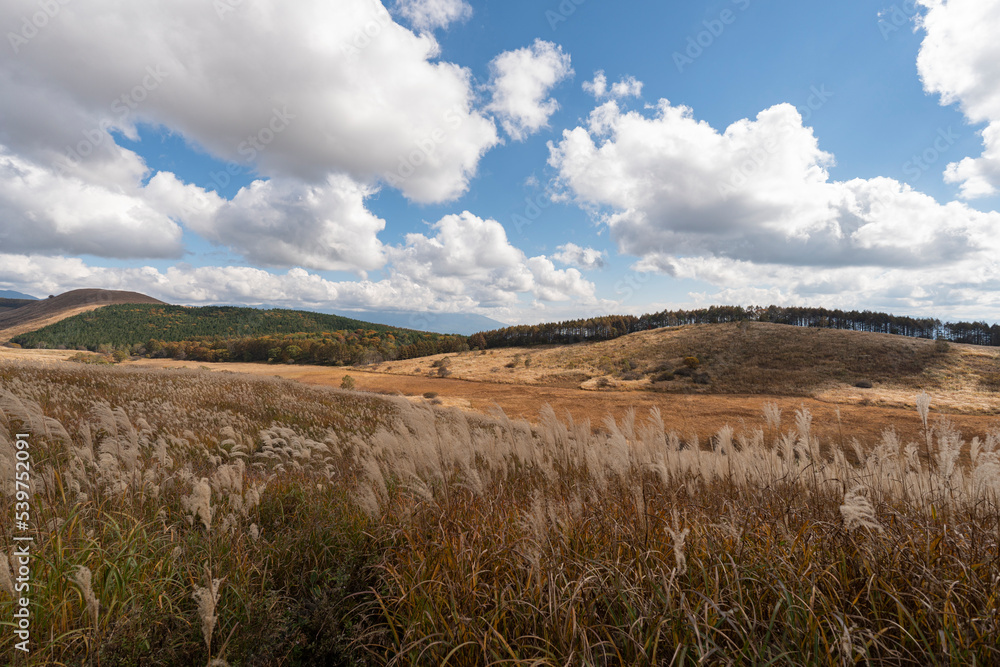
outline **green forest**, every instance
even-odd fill
[[[333,365],[377,362],[461,351],[469,348],[465,336],[421,332],[365,322],[335,315],[281,309],[265,310],[237,307],[208,307],[194,308],[148,304],[125,304],[108,306],[72,317],[35,331],[15,337],[12,342],[28,348],[82,349],[97,352],[206,361],[276,362]]]

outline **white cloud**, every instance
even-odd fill
[[[1000,226],[1000,213],[983,213],[958,202],[943,204],[891,178],[831,182],[827,169],[834,157],[820,149],[816,138],[793,107],[784,104],[762,111],[755,120],[739,120],[721,132],[694,118],[692,111],[661,100],[653,117],[621,111],[613,101],[600,106],[590,116],[588,126],[565,131],[560,142],[550,144],[550,162],[570,196],[608,226],[621,251],[641,258],[636,268],[706,281],[724,288],[747,285],[780,287],[805,299],[813,293],[858,298],[861,290],[920,285],[949,304],[960,294],[985,294],[995,276],[1000,243],[994,231]]]
[[[119,258],[140,257],[178,257],[182,254],[181,227],[148,202],[148,187],[142,187],[139,173],[113,189],[87,182],[74,176],[60,174],[14,154],[0,143],[0,246],[6,252],[43,252],[85,254]]]
[[[282,176],[322,184],[330,174],[345,173],[362,184],[388,178],[411,200],[434,203],[453,199],[465,191],[482,155],[499,141],[494,123],[474,108],[475,94],[469,70],[437,59],[440,47],[430,34],[417,35],[395,22],[376,0],[304,0],[290,4],[269,0],[250,3],[179,3],[163,0],[124,4],[111,0],[79,0],[65,7],[16,52],[0,48],[0,140],[13,152],[43,165],[56,166],[69,147],[80,148],[85,171],[108,160],[105,148],[113,143],[106,129],[119,129],[134,138],[137,122],[163,126],[222,159],[235,160],[267,177]],[[36,0],[12,0],[0,4],[0,25],[16,26],[39,9]]]
[[[463,0],[397,0],[397,7],[400,13],[410,21],[413,26],[419,30],[431,30],[439,28],[447,28],[451,23],[466,20],[472,15],[472,7]]]
[[[395,278],[426,285],[438,293],[453,298],[468,299],[470,303],[493,307],[511,306],[516,302],[518,294],[528,294],[545,301],[564,301],[572,299],[594,300],[594,284],[585,281],[576,269],[558,270],[544,257],[527,258],[523,252],[510,244],[503,226],[495,220],[482,219],[466,211],[459,215],[449,215],[432,225],[435,234],[432,238],[421,234],[407,234],[405,245],[391,251],[392,271]]]
[[[364,200],[374,192],[344,176],[330,176],[324,184],[311,185],[285,179],[258,180],[238,192],[231,202],[222,201],[203,209],[208,215],[187,215],[188,226],[203,237],[231,248],[256,265],[279,267],[295,266],[324,270],[366,271],[381,268],[385,262],[384,250],[378,238],[386,223],[366,209]]]
[[[632,76],[628,76],[611,85],[610,90],[604,70],[595,71],[594,80],[582,83],[583,90],[599,100],[605,98],[624,99],[630,97],[641,97],[643,83]]]
[[[596,72],[592,81],[584,81],[582,85],[583,90],[598,99],[605,97],[607,93],[607,79],[605,73],[600,70]]]
[[[640,97],[642,93],[643,83],[631,76],[629,76],[612,85],[611,93],[612,97],[619,99],[630,97]]]
[[[0,285],[10,285],[41,294],[55,294],[78,288],[122,289],[142,292],[172,303],[195,305],[222,303],[342,310],[393,310],[484,314],[503,320],[545,319],[544,313],[579,312],[580,305],[610,308],[610,303],[593,300],[594,287],[574,269],[558,270],[544,257],[526,258],[522,252],[509,245],[499,223],[466,214],[448,217],[434,225],[435,236],[411,235],[404,246],[388,250],[395,260],[383,280],[333,281],[298,267],[279,273],[243,266],[172,266],[162,271],[153,267],[101,267],[89,265],[79,258],[0,253]],[[473,257],[484,264],[470,267],[465,261]],[[526,305],[519,295],[533,300]]]
[[[552,255],[552,258],[563,264],[576,267],[585,270],[591,270],[603,268],[605,264],[606,253],[589,247],[583,248],[571,242],[566,244],[559,246],[556,253]]]
[[[374,192],[344,176],[330,176],[325,183],[312,185],[292,179],[258,180],[239,191],[232,201],[178,180],[174,174],[161,171],[142,184],[147,173],[140,158],[120,148],[122,165],[132,162],[133,170],[123,170],[118,181],[105,175],[91,183],[76,175],[62,174],[11,154],[0,144],[0,239],[4,251],[46,254],[82,254],[118,258],[176,258],[183,253],[181,224],[204,238],[239,253],[250,262],[266,266],[355,271],[361,273],[384,266],[385,258],[379,235],[386,223],[365,208],[365,199]]]
[[[947,167],[943,177],[946,182],[960,184],[961,195],[965,200],[996,195],[1000,189],[1000,120],[989,124],[982,132],[984,151],[979,158],[967,157],[956,163],[951,163]]]
[[[752,263],[720,258],[682,258],[675,261],[676,276],[705,280],[719,287],[716,292],[691,293],[695,305],[726,303],[825,307],[832,308],[882,310],[899,314],[922,315],[954,320],[981,321],[996,309],[995,293],[1000,287],[1000,265],[988,252],[948,265],[925,269],[870,267],[838,267],[803,270],[799,267]]]
[[[546,127],[550,116],[559,109],[558,101],[547,96],[554,86],[573,74],[570,57],[558,45],[538,39],[532,46],[502,53],[491,62],[492,79],[490,85],[492,100],[486,109],[496,113],[506,133],[518,142]]]
[[[140,7],[106,0],[80,0],[61,7],[42,29],[16,49],[0,49],[0,231],[4,251],[45,254],[80,253],[119,258],[175,258],[183,253],[182,226],[261,265],[364,272],[384,266],[386,256],[377,235],[386,223],[365,209],[365,200],[386,182],[417,202],[444,202],[464,193],[483,153],[499,142],[495,122],[475,109],[476,94],[469,70],[438,59],[440,47],[431,35],[418,35],[397,24],[377,0],[306,0],[289,5],[270,0],[248,3],[181,3],[151,0]],[[136,141],[140,123],[156,125],[261,178],[239,192],[231,203],[166,173],[152,173],[140,156],[115,144],[115,130]],[[35,0],[13,0],[0,4],[0,25],[16,26],[39,10]],[[451,11],[447,2],[410,4],[428,17]]]
[[[996,18],[1000,13],[1000,0],[919,0],[920,4],[928,10],[918,23],[925,33],[920,49],[917,64],[926,92],[940,94],[943,105],[957,103],[972,123],[989,123],[983,134],[985,150],[980,158],[967,158],[949,165],[945,173],[946,181],[961,184],[961,194],[965,199],[992,195],[1000,191],[1000,42],[996,38]]]

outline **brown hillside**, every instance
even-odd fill
[[[0,315],[10,311],[36,302],[35,300],[26,299],[22,299],[0,298]]]
[[[381,364],[380,372],[429,375],[440,371],[430,364],[448,356],[447,374],[450,378],[491,382],[591,389],[645,390],[687,393],[755,394],[815,396],[832,391],[847,391],[860,396],[882,396],[887,389],[898,390],[909,396],[921,390],[966,391],[986,399],[1000,399],[1000,348],[953,344],[939,346],[935,341],[883,334],[796,327],[766,323],[692,325],[642,332],[603,342],[558,346],[490,350]],[[691,375],[669,373],[682,369],[687,356],[699,359]],[[856,383],[873,384],[875,391],[855,388]],[[694,376],[701,374],[702,383],[695,382]]]
[[[137,292],[94,289],[81,289],[72,291],[47,299],[31,302],[18,308],[0,311],[0,341],[5,341],[14,336],[41,328],[80,313],[96,309],[107,305],[133,303],[165,304],[164,302]]]

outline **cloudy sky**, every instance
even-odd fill
[[[994,321],[1000,318],[1000,0],[917,0],[816,3],[793,0],[712,0],[701,2],[574,0],[143,0],[4,0],[0,13],[0,286],[41,296],[83,286],[138,290],[177,304],[244,303],[343,311],[363,309],[476,313],[513,323],[714,304],[813,305]]]

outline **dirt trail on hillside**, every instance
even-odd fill
[[[344,374],[348,374],[355,380],[357,389],[389,394],[401,394],[421,401],[424,393],[433,392],[443,405],[464,408],[488,414],[498,406],[510,416],[536,421],[542,405],[549,404],[561,418],[568,412],[577,420],[590,419],[593,426],[598,427],[608,413],[620,419],[631,409],[635,409],[638,420],[644,420],[653,406],[658,407],[668,428],[675,430],[684,438],[696,433],[703,442],[727,423],[738,431],[744,427],[765,428],[761,410],[766,402],[775,402],[782,410],[783,431],[793,428],[796,410],[805,407],[813,414],[814,431],[824,443],[848,443],[852,437],[869,444],[878,439],[885,428],[893,426],[905,440],[921,440],[921,424],[915,409],[831,403],[810,398],[752,395],[669,394],[648,392],[592,391],[568,388],[516,385],[380,373],[348,368],[231,363],[213,364],[167,360],[144,360],[134,365],[161,368],[206,367],[215,372],[224,371],[283,377],[314,385],[339,387]],[[946,414],[966,437],[983,436],[992,429],[1000,429],[1000,415]],[[945,416],[932,405],[932,422]]]

